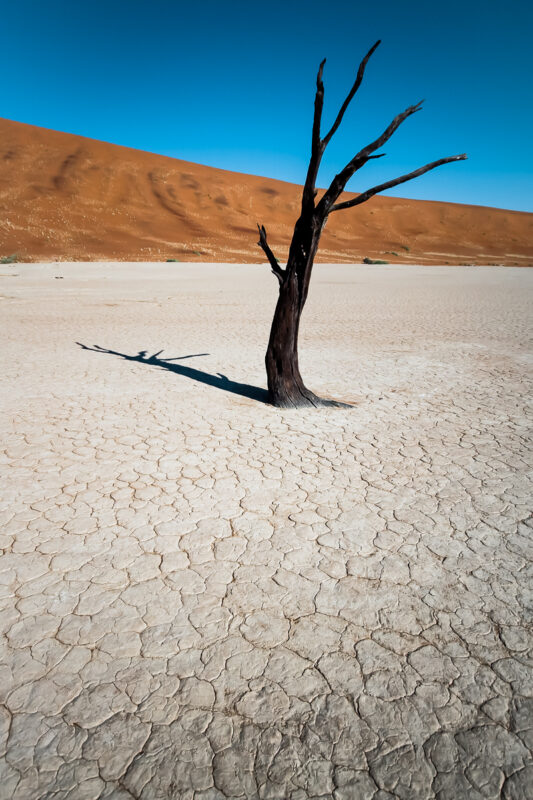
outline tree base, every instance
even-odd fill
[[[269,402],[274,406],[278,408],[322,408],[326,407],[333,408],[354,408],[351,404],[326,398],[322,398],[316,395],[305,387],[302,387],[290,392],[279,393],[275,395],[271,391],[269,394]]]

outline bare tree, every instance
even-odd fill
[[[341,107],[329,132],[321,139],[321,121],[324,93],[322,76],[325,60],[320,64],[317,76],[312,137],[311,155],[302,195],[301,212],[294,229],[286,267],[282,268],[268,244],[265,226],[259,226],[259,245],[263,250],[279,283],[279,295],[275,311],[265,360],[270,401],[277,407],[325,406],[344,405],[333,401],[320,398],[304,386],[298,366],[298,336],[300,319],[307,297],[313,264],[322,231],[331,213],[351,208],[365,202],[378,193],[415,178],[446,163],[467,159],[465,154],[439,159],[404,175],[368,189],[353,199],[337,203],[349,179],[370,160],[382,157],[384,153],[375,153],[406,119],[421,109],[422,101],[398,114],[379,137],[358,152],[334,178],[329,187],[318,201],[315,187],[321,160],[328,144],[340,125],[347,108],[361,84],[367,63],[379,44],[379,39],[361,61],[354,84]]]

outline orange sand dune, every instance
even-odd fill
[[[164,260],[174,258],[185,261],[256,262],[264,260],[257,242],[256,220],[266,225],[271,245],[281,261],[286,257],[292,229],[298,214],[301,188],[294,184],[222,170],[16,122],[0,119],[0,257],[14,253],[23,261],[60,260]],[[533,265],[533,214],[475,206],[384,197],[376,197],[363,206],[332,215],[322,237],[318,258],[321,262],[359,262],[365,257],[405,263]]]

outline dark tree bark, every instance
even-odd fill
[[[274,315],[265,359],[270,402],[277,407],[328,406],[347,405],[318,397],[305,386],[300,374],[298,362],[298,337],[301,314],[307,298],[312,269],[321,234],[330,213],[361,204],[380,192],[415,178],[443,164],[466,159],[465,154],[439,159],[409,173],[367,190],[352,200],[336,203],[351,177],[370,160],[382,157],[384,153],[375,153],[407,118],[421,109],[422,101],[408,108],[396,116],[382,134],[374,141],[359,151],[335,177],[318,202],[316,184],[320,164],[326,147],[341,123],[346,110],[362,82],[367,63],[380,41],[373,45],[360,64],[355,81],[328,133],[321,139],[321,122],[324,93],[322,76],[325,60],[320,64],[317,76],[310,160],[303,190],[300,216],[295,225],[286,267],[282,268],[269,246],[264,226],[259,226],[259,242],[279,282],[279,295]]]

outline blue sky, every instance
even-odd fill
[[[395,196],[451,201],[533,211],[533,162],[530,143],[533,124],[531,35],[533,30],[533,5],[525,0],[464,0],[363,3],[358,0],[290,0],[259,3],[235,1],[125,0],[1,0],[3,80],[0,87],[0,116],[218,167],[303,183],[309,154],[315,75],[319,61],[326,56],[324,126],[327,130],[352,83],[360,58],[378,37],[383,41],[369,64],[363,84],[325,156],[319,180],[321,187],[366,143],[377,136],[399,110],[426,97],[424,110],[407,121],[384,148],[389,156],[365,167],[348,186],[356,192],[444,156],[467,152],[470,160],[445,166],[391,192]]]

